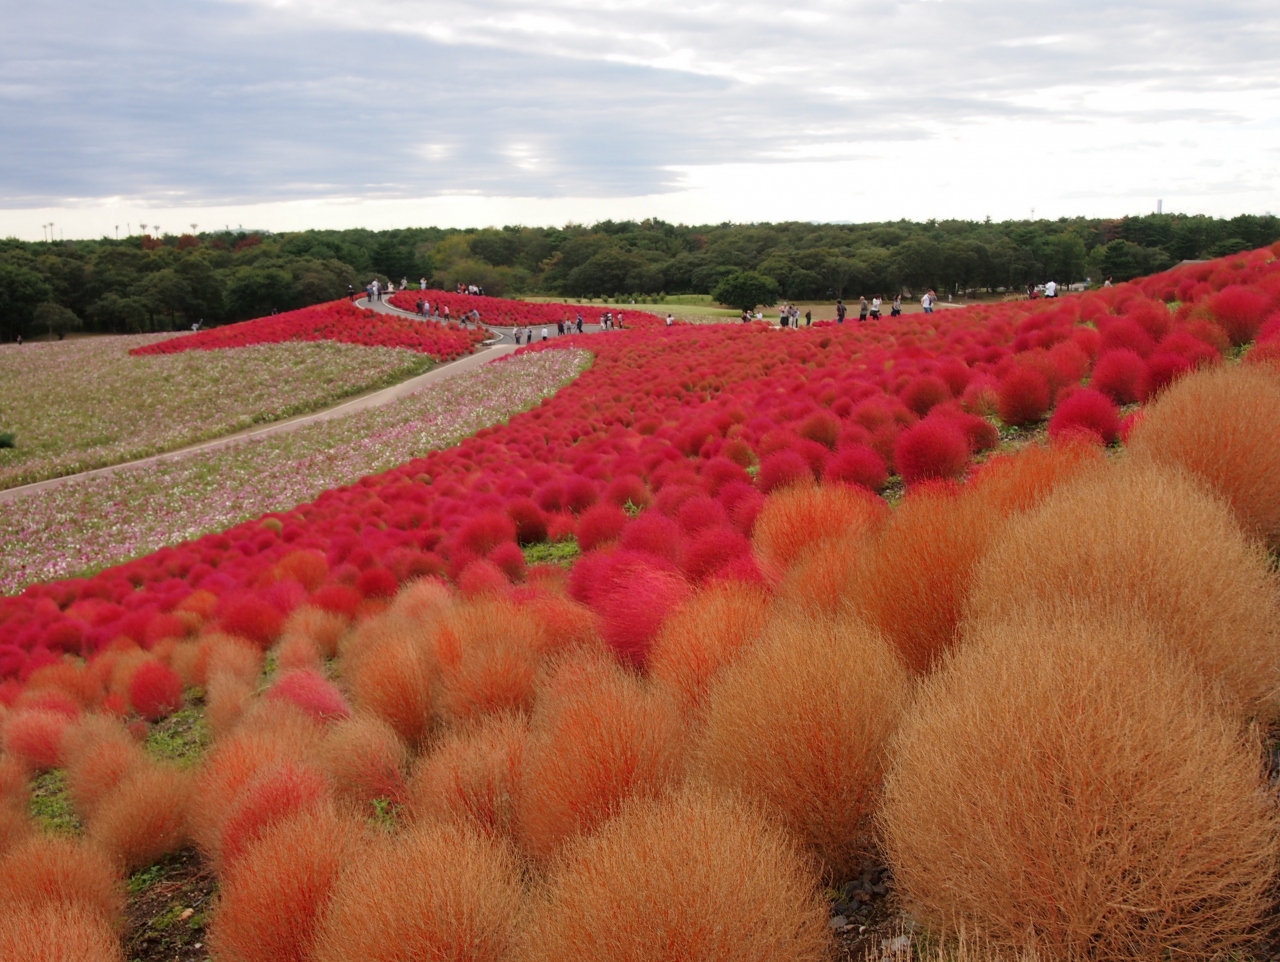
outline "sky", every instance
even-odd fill
[[[0,0],[0,236],[73,238],[160,231],[368,227],[544,225],[653,217],[680,223],[1113,216],[1163,210],[1223,216],[1280,211],[1280,5],[1273,0],[1133,0],[791,0],[787,4],[703,0]]]

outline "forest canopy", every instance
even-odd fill
[[[141,332],[227,323],[337,298],[377,277],[384,282],[426,279],[433,288],[475,283],[494,295],[598,296],[648,298],[656,295],[710,294],[725,277],[746,270],[774,281],[783,299],[814,300],[934,289],[943,293],[1013,290],[1052,279],[1064,284],[1111,277],[1117,282],[1166,269],[1181,261],[1221,256],[1280,240],[1280,217],[1246,215],[1230,219],[1157,213],[1142,217],[991,222],[947,221],[835,224],[798,223],[685,226],[650,219],[553,228],[510,227],[481,229],[321,230],[288,233],[226,232],[61,242],[0,241],[0,340],[54,331]]]

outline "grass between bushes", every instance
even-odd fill
[[[260,345],[232,350],[192,351],[160,356],[130,357],[128,350],[166,338],[166,334],[75,339],[37,344],[0,346],[0,422],[15,446],[0,445],[0,488],[7,488],[141,458],[321,408],[352,395],[396,383],[431,368],[432,358],[410,350],[322,342]]]

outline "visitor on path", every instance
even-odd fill
[[[354,286],[348,283],[347,287],[348,299],[354,301],[355,299]]]
[[[427,282],[425,277],[421,277],[419,282],[420,286],[420,290],[425,291]]]
[[[619,311],[616,318],[616,326],[619,330],[623,328],[623,312]]]
[[[838,298],[836,307],[837,319],[838,323],[843,324],[845,320],[847,309],[842,300]]]
[[[521,346],[522,334],[521,329],[516,328],[513,333],[514,333],[514,339],[517,346]]]
[[[1057,285],[1055,281],[1049,280],[1045,286],[1045,294],[1046,298],[1055,298],[1058,296],[1057,291]]]
[[[891,317],[899,317],[902,313],[902,303],[901,294],[897,294],[892,302],[891,311]]]
[[[548,330],[545,326],[541,328],[542,340],[544,342],[548,340]]]
[[[879,320],[881,315],[882,299],[878,294],[873,297],[871,304],[870,317],[873,320]]]
[[[673,314],[668,313],[666,317],[666,327],[672,327],[674,322]]]
[[[929,314],[933,313],[933,307],[935,298],[934,292],[930,288],[921,299],[922,310],[925,314]]]
[[[558,335],[564,335],[565,331],[565,323],[564,319],[561,319],[556,322]]]
[[[579,334],[583,333],[584,321],[581,313],[578,313],[576,320],[576,329]]]
[[[864,295],[860,296],[859,317],[859,323],[866,322],[869,312],[869,304]]]
[[[810,327],[812,324],[812,313],[811,309],[807,309],[804,316],[806,323],[805,327]]]
[[[531,325],[526,328],[526,344],[532,344],[534,335]]]
[[[1103,285],[1104,288],[1111,288],[1113,285],[1112,276],[1108,275],[1105,279]]]
[[[779,323],[780,327],[785,328],[789,325],[789,310],[788,306],[784,304],[779,309]]]
[[[450,309],[448,305],[444,305],[443,310],[442,317],[446,324],[450,321]]]

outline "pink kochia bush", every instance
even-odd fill
[[[1031,426],[1050,416],[1054,436],[1086,430],[1104,441],[1115,436],[1108,405],[1141,402],[1193,371],[1216,364],[1241,330],[1276,334],[1265,318],[1280,307],[1280,270],[1270,248],[1052,302],[1010,302],[862,325],[820,324],[784,333],[760,324],[667,327],[626,311],[625,330],[534,345],[531,352],[579,345],[594,354],[593,366],[551,399],[459,444],[299,505],[78,579],[30,586],[18,597],[0,599],[0,676],[23,683],[32,673],[72,655],[158,651],[216,629],[265,651],[278,643],[295,611],[316,609],[333,618],[357,619],[388,605],[398,586],[414,578],[447,578],[474,597],[564,577],[560,571],[525,561],[528,547],[554,541],[583,552],[570,576],[575,597],[600,619],[602,636],[631,662],[643,665],[656,626],[688,593],[717,580],[757,583],[763,575],[746,546],[767,494],[821,484],[880,490],[895,473],[911,484],[967,475],[975,455],[997,444],[996,423]],[[395,324],[440,331],[432,321],[354,316],[341,323],[369,343],[396,343]],[[306,337],[328,336],[320,314],[299,328]],[[206,347],[248,325],[198,334]],[[118,712],[132,709],[123,680],[114,689]],[[160,344],[177,351],[187,337]],[[290,656],[308,650],[294,640]]]
[[[1103,444],[1110,444],[1117,438],[1120,428],[1119,412],[1113,402],[1105,395],[1098,391],[1090,389],[1080,389],[1061,401],[1050,420],[1048,429],[1050,437],[1056,439],[1075,434]]]

